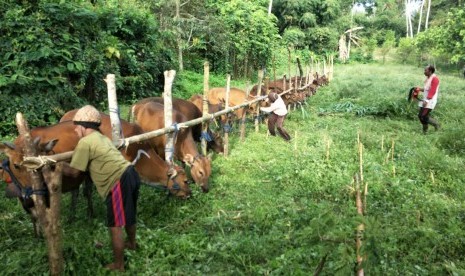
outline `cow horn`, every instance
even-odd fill
[[[16,147],[13,143],[9,142],[3,142],[4,145],[12,150],[15,150],[16,148]]]
[[[49,141],[43,146],[43,150],[46,152],[52,151],[52,150],[57,143],[58,143],[58,139],[54,139],[50,141]]]
[[[39,145],[41,138],[39,135],[37,138],[36,136],[33,140],[33,144],[36,149]]]
[[[177,172],[175,168],[174,167],[170,167],[167,174],[168,174],[169,178],[171,179],[177,176]]]
[[[192,166],[194,161],[194,157],[190,154],[186,154],[183,159],[183,161],[187,164],[185,165]]]

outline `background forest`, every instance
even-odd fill
[[[441,64],[442,68],[461,69],[465,61],[464,9],[461,0],[418,1],[390,0],[345,1],[341,0],[231,0],[213,0],[103,1],[97,0],[45,1],[4,0],[0,8],[0,102],[0,114],[5,118],[13,118],[18,109],[25,112],[32,126],[55,122],[66,111],[87,102],[105,109],[106,87],[102,80],[107,73],[116,73],[118,98],[122,103],[160,93],[163,85],[163,70],[177,69],[179,83],[192,72],[202,73],[204,60],[208,60],[213,74],[231,73],[233,79],[254,79],[258,68],[267,68],[269,77],[273,68],[286,67],[288,52],[295,53],[303,62],[339,52],[341,39],[352,45],[347,62],[370,62],[377,48],[384,61],[387,54],[397,49],[397,59],[401,62],[419,65],[428,62]],[[15,126],[11,119],[0,122],[0,136],[14,132]],[[179,98],[200,92],[187,87],[174,87]],[[358,27],[364,27],[354,32],[346,31]]]
[[[273,78],[274,68],[278,77],[288,73],[288,56],[297,57],[305,64],[348,50],[346,58],[335,58],[334,79],[309,99],[303,109],[290,111],[284,125],[294,139],[290,143],[269,136],[265,125],[259,125],[259,133],[248,123],[245,142],[240,141],[237,129],[233,129],[230,138],[230,157],[213,155],[210,193],[204,194],[193,186],[193,197],[187,201],[176,200],[146,185],[142,185],[138,216],[138,250],[125,253],[127,275],[353,275],[357,272],[355,237],[357,225],[365,224],[362,248],[366,275],[465,275],[465,201],[463,169],[465,165],[464,113],[465,13],[463,0],[414,1],[410,0],[156,0],[152,1],[90,0],[45,1],[39,0],[3,0],[0,10],[0,117],[0,138],[11,141],[17,134],[14,118],[17,111],[23,112],[31,127],[55,123],[65,111],[90,103],[104,111],[108,109],[106,84],[102,79],[109,73],[116,74],[118,100],[125,118],[128,105],[147,96],[160,95],[163,88],[163,70],[177,70],[173,91],[175,97],[186,98],[203,90],[203,63],[210,62],[210,86],[225,86],[225,74],[231,74],[233,86],[244,88],[247,81],[256,82],[257,69],[265,68],[268,77]],[[90,220],[86,215],[85,201],[81,200],[77,209],[70,210],[70,196],[63,194],[62,223],[65,275],[109,275],[101,266],[113,258],[104,224],[105,208],[94,192],[96,216]],[[34,238],[30,219],[16,200],[7,199],[2,191],[0,200],[0,272],[9,275],[44,275],[49,273],[45,241]],[[406,101],[407,90],[424,82],[423,65],[435,63],[441,83],[440,103],[432,115],[443,124],[440,131],[422,135],[415,104]],[[368,190],[364,216],[358,215],[355,206],[354,176],[361,170],[357,140],[363,144],[363,171]]]

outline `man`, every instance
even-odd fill
[[[100,196],[104,199],[107,206],[107,226],[109,227],[114,257],[114,262],[107,265],[107,269],[124,272],[124,247],[135,251],[136,247],[136,218],[137,204],[140,182],[139,175],[129,161],[125,160],[121,154],[115,147],[110,139],[100,133],[99,128],[101,121],[100,113],[93,106],[87,105],[78,110],[73,119],[75,126],[75,131],[80,139],[74,151],[71,162],[65,169],[67,173],[72,173],[76,174],[80,171],[89,171],[91,178],[95,185]],[[122,226],[126,230],[128,241],[125,245],[123,234]]]
[[[435,130],[437,130],[440,128],[440,124],[430,116],[431,111],[435,108],[437,101],[439,93],[439,80],[435,74],[435,67],[432,65],[427,65],[424,70],[424,74],[426,77],[424,84],[424,88],[419,88],[420,91],[424,92],[423,100],[419,101],[419,105],[420,109],[418,115],[419,119],[423,126],[423,133],[426,134],[428,130],[428,125],[430,124],[434,126]]]
[[[276,92],[272,92],[268,95],[268,99],[271,104],[269,107],[262,107],[259,109],[265,112],[270,113],[268,119],[268,130],[272,136],[276,136],[275,129],[275,125],[277,125],[277,128],[280,135],[284,140],[288,141],[292,138],[290,136],[283,127],[283,123],[285,118],[287,114],[287,109],[284,102],[280,96]]]

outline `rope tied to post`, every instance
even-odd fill
[[[201,134],[201,139],[203,139],[208,142],[214,141],[213,140],[213,139],[209,133],[208,131],[202,131]]]
[[[230,133],[232,130],[232,125],[228,124],[224,124],[223,127],[224,132],[226,133]]]
[[[24,166],[29,169],[34,170],[34,171],[39,169],[46,165],[55,164],[57,161],[47,156],[42,156],[40,155],[36,157],[24,157],[23,161],[21,163],[22,166]]]

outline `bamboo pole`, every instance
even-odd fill
[[[176,74],[176,70],[171,70],[169,71],[165,71],[164,74],[165,80],[163,96],[164,100],[164,124],[165,128],[173,125],[172,120],[173,122],[172,113],[172,94],[171,96],[173,80]],[[165,147],[165,159],[169,164],[173,164],[174,148],[174,133],[170,132],[171,133],[167,133],[167,139]]]
[[[364,275],[363,264],[363,258],[361,255],[361,250],[364,228],[364,224],[362,223],[357,226],[356,241],[356,248],[357,270],[357,274],[358,276],[362,276]],[[356,203],[357,213],[361,216],[363,216],[363,206],[361,197],[360,186],[360,182],[357,174],[354,178],[356,185]]]
[[[258,72],[258,91],[257,96],[259,96],[259,94],[261,91],[262,84],[264,73],[262,69],[261,68]],[[255,122],[255,131],[258,132],[259,130],[259,120],[258,118],[260,113],[260,109],[258,103],[257,106]]]
[[[204,82],[202,107],[203,109],[203,117],[208,117],[208,103],[209,81],[209,62],[205,60],[204,65]],[[207,152],[207,144],[206,137],[203,136],[205,135],[201,135],[201,151],[204,156],[206,156]],[[209,125],[208,121],[203,121],[202,124],[202,133],[207,133]]]
[[[240,132],[240,141],[243,142],[245,141],[246,120],[246,112],[243,112],[242,117],[240,123],[241,123]],[[250,90],[249,87],[250,85],[248,80],[246,83],[246,99],[248,99],[250,94]],[[259,96],[260,90],[257,92],[257,96]]]
[[[394,155],[395,143],[394,139],[392,139],[391,154],[392,168],[393,176],[397,175],[396,174],[396,169],[394,161]]]
[[[226,157],[228,156],[229,148],[229,118],[227,115],[226,123],[228,126],[228,128],[226,132],[225,130],[224,137],[224,156]],[[230,87],[230,76],[231,75],[227,74],[226,87],[226,95],[225,108],[228,108],[229,106]]]
[[[119,115],[119,111],[116,92],[115,78],[115,74],[108,74],[104,80],[107,85],[108,95],[109,113],[112,131],[112,140],[115,145],[117,145],[119,141],[122,137],[122,131],[120,119]]]

